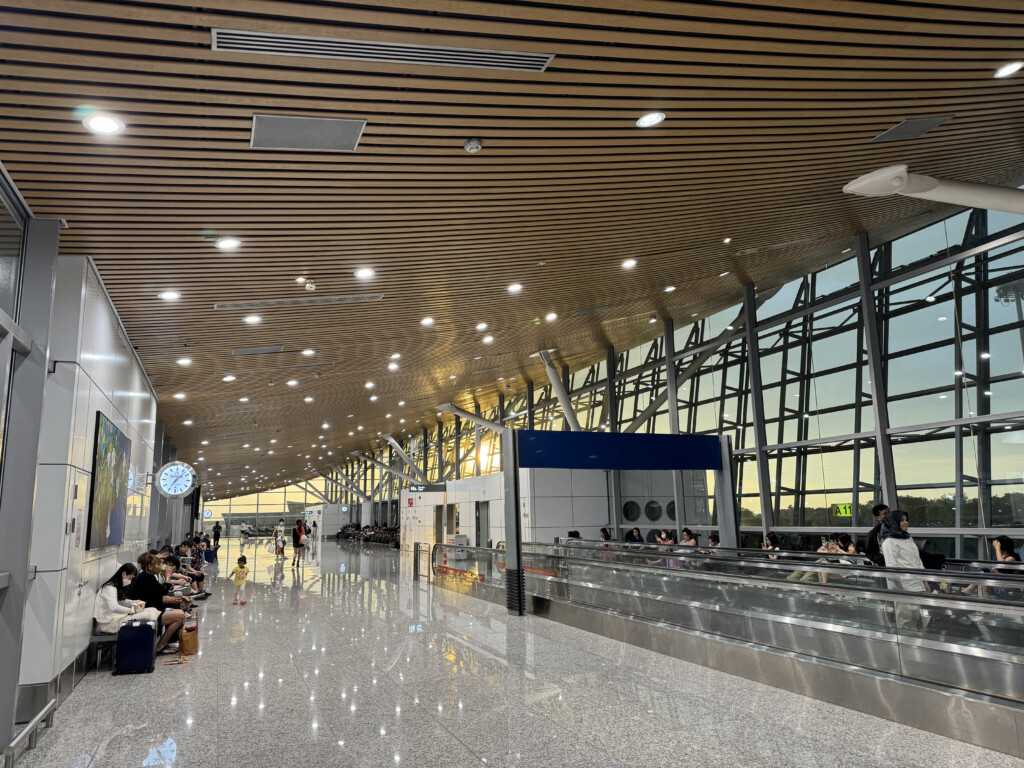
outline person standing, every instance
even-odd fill
[[[880,535],[881,549],[886,569],[924,570],[919,550],[909,533],[909,520],[907,514],[898,510],[890,510],[883,519]],[[919,606],[910,603],[894,600],[897,626],[904,628],[921,629],[923,622],[923,617]],[[924,579],[910,575],[902,575],[887,580],[890,589],[909,592],[924,592],[928,590]]]
[[[219,546],[219,541],[221,536],[222,528],[221,524],[218,520],[215,524],[213,528],[213,546],[215,547]]]
[[[304,549],[307,538],[307,534],[301,518],[296,520],[295,527],[291,530],[294,550],[292,566],[294,567],[304,554]]]
[[[245,605],[247,602],[245,598],[245,587],[249,571],[245,555],[238,557],[236,568],[228,575],[233,578],[235,588],[235,592],[233,604],[236,605],[239,603],[239,598],[241,598],[241,604]]]
[[[865,554],[874,564],[880,567],[884,567],[885,563],[881,551],[881,542],[880,535],[882,527],[882,520],[889,512],[889,508],[884,504],[878,504],[873,507],[872,511],[875,521],[875,525],[868,534],[865,547]]]

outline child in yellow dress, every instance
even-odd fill
[[[245,599],[245,586],[249,571],[246,565],[247,561],[245,556],[240,556],[237,561],[237,565],[228,576],[232,577],[236,588],[233,604],[236,605],[239,603],[239,598],[241,598],[241,604],[245,605],[247,601]]]

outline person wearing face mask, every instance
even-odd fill
[[[156,621],[159,617],[159,611],[146,608],[142,601],[133,601],[128,598],[128,588],[139,571],[132,563],[126,563],[119,568],[112,577],[102,584],[96,596],[94,611],[94,617],[101,632],[115,635],[123,623],[130,620],[139,619]]]

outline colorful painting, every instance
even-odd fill
[[[87,546],[89,550],[122,544],[125,531],[129,485],[129,465],[131,454],[131,440],[102,413],[97,413],[97,420]]]

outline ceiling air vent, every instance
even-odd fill
[[[212,50],[220,51],[368,61],[526,71],[544,71],[553,58],[552,54],[405,44],[220,29],[212,29]]]
[[[918,138],[934,128],[939,126],[951,119],[952,115],[933,117],[907,119],[874,137],[869,143],[913,139]]]
[[[237,348],[233,349],[231,354],[235,356],[258,355],[265,354],[283,353],[283,345],[277,345],[275,346],[270,346],[247,348]]]
[[[355,295],[351,296],[330,296],[310,298],[255,301],[220,303],[214,305],[214,309],[239,309],[296,306],[333,304],[338,303],[378,301],[382,300],[383,295]]]
[[[344,152],[355,152],[366,124],[366,120],[359,120],[278,115],[254,114],[252,124],[250,147],[258,149],[270,149],[294,151]]]

